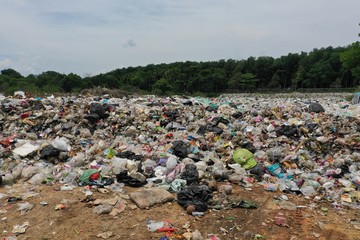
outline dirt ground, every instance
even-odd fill
[[[297,210],[286,210],[276,199],[284,193],[263,191],[262,186],[254,185],[250,191],[241,186],[233,185],[234,189],[232,194],[227,197],[231,199],[239,199],[251,201],[258,204],[258,209],[235,208],[226,210],[209,209],[204,216],[196,217],[188,214],[176,201],[163,204],[143,210],[136,207],[128,198],[125,207],[120,210],[118,215],[114,216],[107,214],[96,215],[93,211],[93,205],[91,201],[85,201],[84,187],[79,187],[69,191],[59,191],[59,185],[33,187],[24,183],[0,187],[0,234],[3,240],[10,236],[16,236],[12,231],[14,226],[28,222],[29,226],[24,234],[18,234],[17,239],[35,239],[39,240],[52,239],[83,239],[103,239],[96,236],[105,232],[113,232],[108,239],[159,239],[167,235],[164,233],[150,232],[147,227],[147,220],[153,220],[158,221],[169,220],[177,230],[167,238],[171,239],[181,239],[179,235],[189,231],[199,230],[205,240],[215,235],[220,239],[272,239],[293,240],[300,239],[353,240],[360,239],[360,230],[350,222],[360,220],[360,209],[336,208],[330,202],[309,200],[292,194],[286,194],[288,201],[297,205]],[[93,199],[109,199],[120,194],[109,191],[104,193],[93,190]],[[18,204],[28,202],[34,205],[32,210],[20,213]],[[283,217],[283,226],[278,226],[275,220],[276,217]],[[8,198],[21,196],[22,200],[9,203]],[[55,205],[64,203],[65,209],[55,210]],[[137,189],[125,187],[126,194]],[[221,199],[225,195],[214,193],[215,198]],[[44,200],[48,205],[41,204]]]

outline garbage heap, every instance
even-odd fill
[[[240,95],[223,95],[217,98],[184,97],[178,96],[161,98],[154,96],[135,96],[112,99],[109,95],[88,97],[63,97],[31,98],[19,94],[12,97],[0,96],[0,171],[3,185],[21,181],[35,185],[59,182],[65,187],[88,186],[107,187],[115,191],[121,191],[123,186],[139,187],[143,186],[160,188],[177,194],[177,202],[190,212],[200,213],[206,211],[208,202],[211,198],[213,182],[228,182],[249,188],[255,181],[264,186],[265,190],[301,194],[310,198],[318,198],[349,205],[358,205],[360,200],[360,106],[347,101],[344,94]],[[225,186],[223,191],[232,191]]]

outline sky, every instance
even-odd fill
[[[241,60],[250,57],[268,56],[277,57],[291,53],[309,52],[316,48],[346,46],[359,40],[360,0],[257,0],[248,1],[240,0],[110,0],[63,0],[59,1],[39,0],[0,0],[0,69],[12,68],[24,75],[53,71],[66,74],[75,73],[81,76],[89,76],[111,71],[118,68],[184,61],[216,61],[222,59],[230,59]]]

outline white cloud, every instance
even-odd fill
[[[32,56],[26,53],[22,52],[18,53],[16,53],[11,59],[9,58],[5,58],[2,60],[0,60],[0,69],[4,69],[11,68],[25,75],[31,74],[35,74],[39,73],[40,69],[39,57],[37,56]]]
[[[129,48],[136,47],[137,44],[136,43],[133,39],[130,39],[124,44],[123,45],[124,48],[128,48],[131,47]]]
[[[193,60],[202,61],[232,58],[239,59],[265,54],[276,57],[291,52],[310,51],[314,48],[346,45],[357,40],[360,2],[356,0],[339,1],[331,0],[307,0],[299,1],[277,0],[272,1],[264,0],[254,1],[228,0],[219,1],[211,0],[186,0],[180,1],[158,0],[137,1],[131,0],[90,0],[86,1],[76,0],[67,0],[50,2],[43,0],[3,0],[0,10],[0,53],[5,56],[0,58],[0,69],[5,63],[24,74],[53,70],[63,73],[97,73],[105,69],[112,70],[119,67],[143,65],[155,63]],[[22,52],[27,54],[17,54]]]
[[[0,69],[4,69],[9,68],[12,66],[13,62],[9,59],[2,59],[4,60],[0,60]]]

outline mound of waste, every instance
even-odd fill
[[[124,186],[161,189],[176,195],[180,205],[198,212],[204,212],[211,203],[213,182],[228,182],[248,187],[255,182],[264,186],[265,190],[305,195],[309,198],[320,198],[346,205],[360,205],[360,105],[346,101],[343,94],[275,95],[223,95],[217,98],[183,97],[178,96],[162,98],[154,96],[148,96],[119,98],[100,89],[95,96],[31,98],[20,95],[0,98],[0,184],[7,185],[20,181],[36,185],[60,182],[66,187],[91,186],[120,190]],[[153,203],[161,203],[173,198],[166,195],[162,198],[156,193],[146,192],[138,197],[141,201],[145,195],[154,196]],[[147,208],[147,204],[140,202],[141,206]]]

